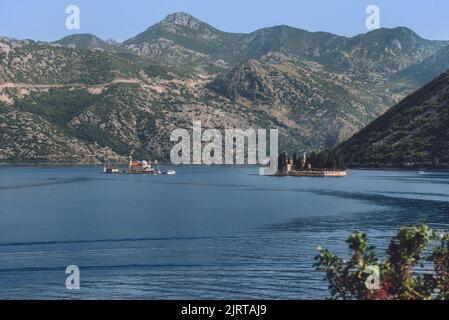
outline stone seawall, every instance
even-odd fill
[[[345,171],[315,171],[311,170],[313,171],[292,171],[288,172],[287,176],[302,177],[343,177],[347,176],[347,172]]]

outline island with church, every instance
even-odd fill
[[[347,176],[347,172],[345,168],[345,164],[342,157],[331,152],[326,151],[318,153],[314,152],[308,153],[304,153],[302,157],[298,157],[295,153],[291,159],[284,153],[280,154],[278,158],[278,170],[276,176],[310,177],[343,177]]]

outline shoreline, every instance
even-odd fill
[[[25,162],[21,163],[0,163],[0,167],[41,167],[99,167],[105,165],[102,163],[30,163]],[[418,169],[420,168],[403,168],[399,167],[397,168],[387,167],[383,168],[375,167],[348,167],[347,170],[364,171],[392,171],[415,172],[419,171],[440,172],[449,172],[449,168],[438,169],[432,168]],[[229,167],[233,166],[238,167],[255,167],[259,168],[261,166],[244,164],[245,165],[198,165],[194,164],[186,165],[175,165],[169,162],[159,162],[158,164],[162,166],[183,166],[206,167]],[[119,163],[116,165],[122,166],[126,166],[128,163]]]
[[[39,166],[46,167],[44,166],[51,167],[69,167],[90,166],[102,166],[105,164],[103,163],[0,163],[0,167],[35,167]],[[157,164],[167,166],[174,166],[174,164],[170,163],[166,163],[160,162]],[[122,166],[126,166],[129,164],[127,163],[117,163],[117,165]]]
[[[401,171],[408,172],[429,171],[449,171],[449,168],[443,168],[439,169],[433,168],[412,168],[396,167],[398,168],[390,167],[381,168],[377,167],[348,167],[347,170],[371,171],[377,170],[378,171]]]

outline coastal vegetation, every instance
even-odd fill
[[[292,170],[300,171],[305,170],[346,170],[344,159],[341,155],[337,154],[331,150],[326,150],[321,152],[316,152],[306,153],[301,157],[299,157],[296,152],[291,159],[286,153],[280,154],[278,158],[278,173],[286,172]]]
[[[332,299],[344,300],[449,300],[449,234],[436,232],[426,225],[420,225],[411,227],[402,227],[392,239],[387,251],[385,260],[380,259],[372,246],[368,245],[368,238],[365,233],[355,232],[346,241],[352,254],[351,258],[347,260],[336,256],[327,249],[319,248],[320,253],[316,258],[315,267],[317,271],[324,272]],[[378,279],[370,283],[370,274],[376,276],[373,270],[377,270]]]

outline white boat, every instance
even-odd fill
[[[176,175],[176,171],[172,170],[168,170],[165,174],[170,175]]]

